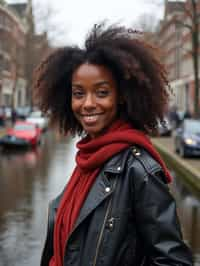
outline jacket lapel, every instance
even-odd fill
[[[128,149],[118,154],[105,164],[104,169],[101,170],[96,179],[95,182],[92,187],[88,194],[84,203],[80,211],[79,215],[77,219],[72,234],[80,224],[87,218],[89,214],[93,211],[107,198],[112,194],[114,190],[113,187],[113,181],[114,181],[116,177],[117,179],[119,174],[123,172],[125,165],[126,160],[128,155],[130,151]],[[64,190],[54,201],[53,207],[55,211],[55,213],[58,206],[61,198],[64,192]],[[111,176],[113,177],[109,178],[109,175]]]
[[[110,181],[104,174],[105,173],[100,172],[100,173],[97,177],[95,182],[87,196],[87,197],[81,209],[73,230],[74,231],[85,219],[93,210],[97,208],[97,206],[101,204],[102,200],[103,201],[113,193],[112,187],[112,183]]]
[[[104,169],[102,169],[97,177],[95,182],[90,191],[81,209],[78,217],[73,231],[75,231],[78,226],[84,221],[89,214],[93,211],[107,198],[112,194],[114,190],[113,185],[115,179],[118,178],[118,175],[123,172],[129,151],[130,150],[124,150],[126,151],[120,153],[116,155],[110,160],[105,164]]]

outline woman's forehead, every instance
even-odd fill
[[[72,77],[72,81],[74,81],[78,79],[84,79],[88,78],[95,79],[103,79],[115,81],[115,78],[111,70],[107,67],[102,65],[98,65],[89,63],[83,63],[73,72]]]

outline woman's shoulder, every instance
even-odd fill
[[[144,181],[146,181],[151,177],[155,177],[159,176],[159,179],[163,181],[166,185],[168,183],[167,178],[164,173],[163,169],[157,160],[151,155],[149,151],[148,152],[145,148],[138,146],[132,146],[130,149],[129,153],[129,157],[127,163],[127,168],[132,169],[136,176],[140,178],[142,176]]]
[[[164,174],[161,166],[146,149],[140,146],[138,146],[134,145],[122,151],[111,158],[106,164],[104,168],[104,171],[108,172],[117,173],[125,173],[129,172],[133,173],[139,177],[142,176],[144,180],[148,178],[150,177],[148,176],[156,176],[159,172],[159,175],[161,175],[164,182],[167,183],[167,181]]]

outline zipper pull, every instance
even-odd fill
[[[115,218],[114,217],[110,217],[112,218],[108,219],[107,224],[108,229],[111,231],[115,230],[114,229],[114,222]]]

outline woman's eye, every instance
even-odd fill
[[[105,90],[98,90],[97,92],[97,96],[102,97],[106,97],[109,93],[109,91],[104,89]]]
[[[72,91],[72,96],[75,98],[80,98],[84,95],[83,91],[82,91],[76,90],[78,91]]]

